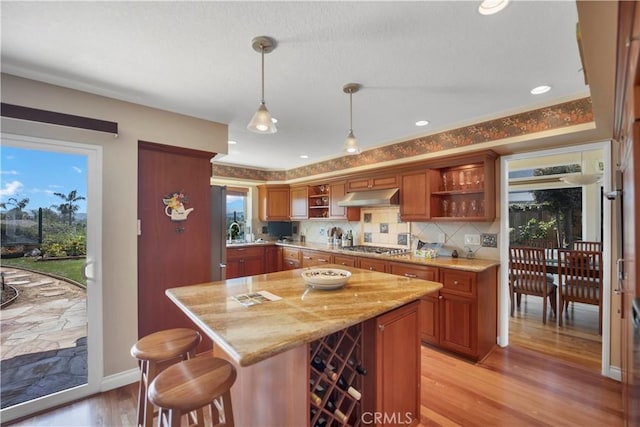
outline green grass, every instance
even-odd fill
[[[0,264],[4,267],[11,267],[22,268],[44,274],[50,274],[72,280],[86,287],[86,281],[82,274],[82,269],[86,259],[53,260],[55,261],[36,261],[35,258],[9,258],[7,259],[1,259]]]

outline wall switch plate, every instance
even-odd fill
[[[445,243],[446,241],[446,234],[444,233],[439,233],[437,237],[437,242],[440,243]]]
[[[496,234],[485,233],[481,234],[481,243],[482,247],[497,247],[497,234]]]
[[[480,235],[478,234],[465,234],[464,237],[464,244],[467,245],[480,245]]]

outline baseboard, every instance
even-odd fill
[[[139,381],[140,375],[139,369],[136,368],[105,377],[101,380],[100,391],[102,392],[110,390],[131,384],[135,382]]]

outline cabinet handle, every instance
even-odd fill
[[[374,271],[374,267],[369,267],[370,272],[371,271]]]
[[[453,284],[457,286],[457,285],[460,283],[456,280],[455,279]]]
[[[308,256],[304,256],[303,259],[307,259],[309,260],[312,258]]]
[[[378,325],[378,329],[379,327],[380,332],[383,332],[385,328],[385,326],[383,325]]]
[[[411,278],[417,278],[417,275],[415,274],[405,273],[404,276]]]
[[[318,259],[319,262],[329,262],[325,259],[319,258],[321,259]]]
[[[443,299],[443,297],[444,296],[440,295],[439,294],[438,299],[442,300],[440,299]]]

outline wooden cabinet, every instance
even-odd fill
[[[338,182],[320,183],[307,186],[307,200],[308,212],[307,217],[310,219],[331,219],[355,221],[359,221],[360,217],[360,209],[355,207],[343,207],[338,205],[338,202],[343,199],[346,193],[346,181],[340,181]]]
[[[347,180],[347,192],[362,191],[380,189],[394,188],[399,187],[399,179],[397,174],[385,174],[381,175],[365,176],[355,177]]]
[[[443,288],[435,295],[427,295],[421,299],[419,311],[420,337],[424,341],[473,359],[478,360],[485,356],[496,343],[497,335],[497,267],[492,267],[480,273],[444,268],[439,269],[439,281],[443,284]]]
[[[356,267],[357,259],[355,256],[343,255],[333,255],[333,262],[340,265],[352,267]]]
[[[305,185],[303,186],[290,187],[290,200],[291,204],[290,213],[290,218],[293,220],[307,219],[309,217],[308,210],[308,186]]]
[[[389,263],[383,260],[363,257],[358,257],[357,266],[362,269],[366,269],[372,271],[383,272],[387,272]]]
[[[286,247],[282,247],[282,269],[287,270],[296,269],[301,267],[301,250],[297,248]]]
[[[329,202],[329,219],[345,219],[349,221],[360,221],[360,208],[354,207],[347,207],[339,206],[338,202],[343,199],[346,194],[346,181],[340,181],[340,182],[329,183],[330,192],[329,190],[330,197]]]
[[[239,277],[250,276],[264,273],[265,247],[239,247],[237,248],[227,248],[227,259],[226,278],[229,279]]]
[[[290,202],[290,189],[288,185],[263,185],[258,187],[259,209],[259,219],[264,222],[269,221],[290,221],[290,211],[291,207]]]
[[[418,331],[418,302],[414,302],[364,323],[363,334],[363,348],[376,350],[363,352],[364,365],[368,367],[375,366],[363,379],[363,396],[367,397],[363,402],[363,415],[384,414],[385,416],[376,420],[375,425],[417,425],[420,419],[420,383],[421,379],[420,350]],[[374,423],[373,419],[363,419],[367,424]]]
[[[277,246],[265,246],[265,273],[269,273],[283,270],[282,269],[282,248]]]
[[[301,250],[302,262],[302,267],[322,266],[333,263],[333,255],[327,252],[303,249]]]
[[[403,221],[426,221],[430,219],[429,203],[428,180],[429,171],[425,169],[421,169],[411,172],[407,172],[401,175],[400,200],[400,216]]]
[[[431,168],[428,181],[430,186],[429,215],[432,220],[445,221],[493,221],[495,217],[495,163],[496,155],[492,152],[487,152],[480,155],[466,156],[461,156],[455,159],[447,159],[447,163]]]

